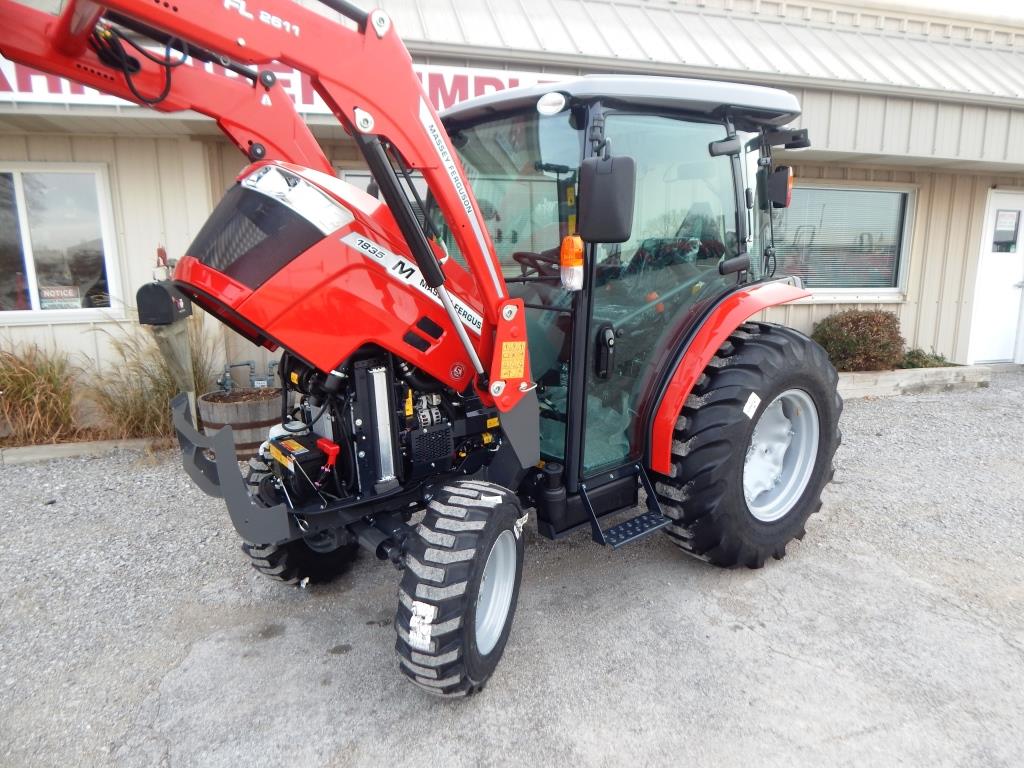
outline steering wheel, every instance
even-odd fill
[[[550,249],[540,253],[526,252],[514,252],[511,257],[520,265],[524,277],[534,274],[543,277],[555,277],[559,275],[560,264],[559,249]]]

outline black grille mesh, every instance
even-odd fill
[[[227,221],[221,231],[217,233],[208,244],[203,259],[204,263],[213,268],[223,272],[227,270],[238,258],[259,246],[268,236],[246,217],[238,216]]]
[[[451,428],[446,423],[420,429],[413,432],[411,441],[412,459],[414,464],[429,463],[450,457],[454,451],[454,443]]]
[[[304,217],[279,201],[237,184],[229,190],[190,246],[188,254],[210,267],[231,277],[245,285],[255,289],[299,255],[324,238],[323,233]]]

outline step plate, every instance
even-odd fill
[[[603,531],[606,544],[614,549],[653,533],[671,523],[671,519],[657,512],[647,512]]]

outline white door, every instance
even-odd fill
[[[971,332],[970,359],[973,363],[1024,361],[1024,331],[1022,327],[1022,297],[1024,293],[1024,193],[992,192],[988,203],[982,243]]]

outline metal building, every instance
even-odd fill
[[[733,80],[785,88],[799,96],[814,148],[787,154],[799,177],[794,206],[780,217],[776,234],[781,270],[801,276],[815,295],[768,316],[808,332],[825,315],[847,308],[883,308],[897,313],[909,344],[963,363],[1024,360],[1024,248],[1019,240],[1024,199],[1024,28],[992,18],[923,14],[886,3],[771,0],[486,0],[381,0],[413,54],[429,95],[439,108],[490,90],[582,73],[630,72]],[[103,330],[128,319],[136,287],[151,278],[157,250],[180,255],[245,161],[208,120],[195,116],[160,116],[0,60],[0,335],[6,340],[54,343],[102,363],[107,354]],[[366,175],[352,146],[326,116],[305,80],[285,70],[281,75],[341,174],[359,183]],[[229,360],[254,356],[242,340],[224,339]],[[55,11],[56,2],[32,3]]]

